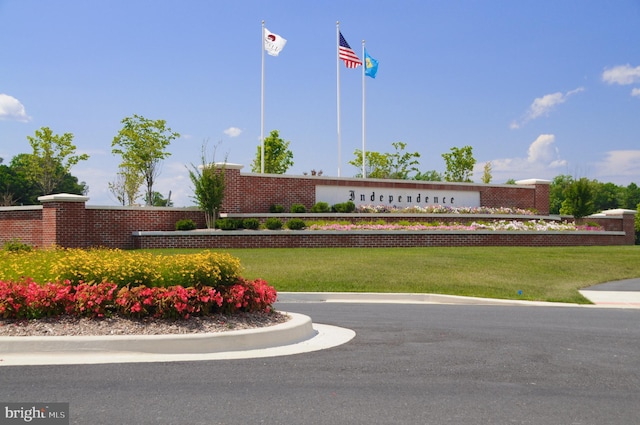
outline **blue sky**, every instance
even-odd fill
[[[454,147],[472,146],[478,164],[474,180],[481,181],[483,163],[492,162],[493,183],[530,178],[551,179],[561,173],[624,185],[640,182],[640,2],[636,0],[589,1],[581,0],[482,0],[312,1],[101,0],[0,0],[0,155],[7,163],[14,155],[31,151],[26,138],[45,125],[58,134],[72,132],[78,151],[91,156],[71,171],[89,186],[90,204],[116,205],[106,185],[115,178],[120,158],[111,154],[111,143],[125,117],[137,114],[150,119],[164,119],[171,128],[183,135],[168,148],[172,155],[164,161],[156,189],[180,206],[193,205],[187,166],[199,163],[202,144],[207,140],[210,154],[217,144],[216,159],[243,164],[247,173],[260,142],[261,20],[270,31],[288,39],[279,57],[265,56],[265,135],[275,128],[290,145],[295,161],[288,174],[301,174],[315,168],[333,177],[339,173],[336,104],[336,20],[346,40],[360,57],[364,38],[368,53],[380,62],[376,79],[366,79],[366,150],[392,152],[391,142],[403,141],[410,152],[420,152],[420,170],[445,171],[442,155]],[[362,145],[362,71],[341,67],[341,176],[351,177],[360,171],[347,163]]]

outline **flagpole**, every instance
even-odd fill
[[[264,87],[265,65],[265,22],[266,21],[262,20],[262,57],[261,80],[261,134],[260,138],[261,142],[261,173],[264,173],[265,156],[264,147]]]
[[[362,40],[362,56],[364,62],[362,68],[362,175],[363,179],[366,179],[366,126],[366,80],[365,76],[366,68],[365,45],[365,40]]]
[[[342,176],[341,175],[341,126],[340,93],[340,61],[339,56],[340,56],[339,21],[336,21],[336,44],[337,52],[336,50],[337,70],[337,126],[338,148],[338,177]]]

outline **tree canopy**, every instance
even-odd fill
[[[63,182],[65,175],[69,174],[70,169],[80,161],[86,160],[90,157],[86,154],[76,155],[76,147],[72,142],[74,134],[68,133],[61,135],[54,134],[50,128],[46,127],[40,129],[35,131],[35,136],[26,136],[32,149],[32,153],[20,158],[23,162],[21,171],[26,176],[28,180],[35,184],[39,190],[41,195],[47,195],[53,193],[55,188]]]
[[[174,139],[178,138],[180,134],[171,130],[166,124],[166,120],[150,120],[142,116],[135,114],[131,117],[127,117],[122,120],[123,127],[112,141],[112,153],[121,155],[122,159],[121,167],[128,169],[141,175],[146,185],[145,196],[145,204],[153,205],[154,193],[153,187],[156,179],[160,172],[160,161],[171,155],[166,149]]]
[[[279,135],[278,130],[272,130],[269,136],[264,139],[264,173],[279,174],[284,174],[294,164],[292,151],[289,149],[290,141],[284,141]],[[258,145],[256,156],[251,166],[254,173],[260,173],[262,170],[262,145]]]
[[[454,182],[472,182],[471,177],[476,160],[473,156],[472,147],[468,145],[461,148],[453,147],[449,153],[442,154],[446,164],[446,170],[444,174],[445,181]]]
[[[393,153],[381,153],[374,151],[367,151],[365,154],[365,169],[366,177],[385,179],[409,179],[412,172],[419,173],[417,166],[419,163],[417,159],[421,155],[417,152],[410,153],[405,151],[407,144],[399,141],[391,143],[395,150]],[[354,158],[348,163],[362,170],[362,152],[359,148],[354,151]],[[359,172],[355,177],[362,177],[362,172]]]

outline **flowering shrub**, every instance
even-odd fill
[[[494,214],[517,215],[534,215],[536,211],[524,209],[500,207],[499,208],[481,207],[453,207],[440,205],[400,207],[385,205],[361,205],[356,207],[355,213],[414,213],[437,214]]]
[[[248,312],[251,311],[261,311],[270,312],[272,304],[275,303],[277,296],[276,290],[272,287],[268,285],[266,281],[259,279],[251,282],[241,278],[235,284],[224,289],[223,297],[225,304],[225,311],[232,313],[238,311]]]
[[[49,266],[58,257],[55,250],[49,250],[35,249],[31,251],[12,252],[6,251],[0,251],[0,280],[12,280],[20,279],[25,276],[29,276],[38,281],[45,281],[52,280],[51,277]]]
[[[140,286],[132,288],[126,287],[120,289],[116,301],[117,309],[123,316],[140,317],[152,316],[158,318],[182,318],[187,319],[192,316],[206,316],[220,311],[223,305],[223,297],[215,288],[207,286],[189,287],[177,286],[167,287],[152,287]]]
[[[65,314],[92,318],[108,316],[116,312],[124,317],[139,318],[149,317],[160,318],[187,319],[192,316],[204,316],[224,312],[231,313],[239,311],[248,312],[270,312],[277,296],[275,289],[262,280],[249,281],[239,277],[232,285],[223,286],[219,289],[210,286],[200,285],[185,287],[178,285],[166,287],[126,286],[119,289],[115,283],[102,282],[97,284],[81,282],[75,285],[68,281],[40,285],[29,278],[20,281],[0,281],[0,317],[7,319],[35,319],[43,317],[59,316]]]
[[[0,317],[6,318],[23,319],[30,319],[48,316],[56,316],[67,313],[71,313],[75,310],[68,302],[70,295],[70,287],[67,283],[63,284],[58,284],[48,283],[44,285],[40,285],[28,278],[20,282],[4,281],[0,281]]]
[[[115,249],[64,249],[57,259],[51,263],[50,275],[54,280],[61,281],[68,280],[75,283],[82,282],[114,282],[120,287],[128,285],[162,286],[175,285],[208,285],[212,286],[232,284],[240,274],[240,260],[225,253],[206,252],[184,255],[154,255],[148,252],[126,251]]]
[[[69,294],[68,299],[69,305],[66,309],[68,313],[72,305],[75,315],[93,317],[104,317],[109,315],[111,306],[114,301],[117,285],[113,283],[103,282],[97,284],[80,282],[68,291]],[[65,285],[70,287],[71,283],[66,280]]]

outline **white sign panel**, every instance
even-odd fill
[[[438,205],[456,207],[480,207],[480,193],[476,191],[470,191],[415,189],[379,187],[320,186],[316,186],[316,202],[326,202],[330,205],[352,201],[356,206],[367,205],[377,205],[394,206],[400,208],[418,206],[433,206]]]

